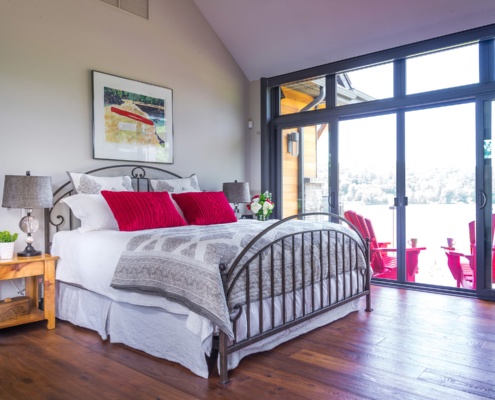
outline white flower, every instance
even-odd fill
[[[273,209],[273,204],[269,202],[266,201],[263,205],[263,209],[265,212],[265,210],[267,211]]]
[[[251,204],[251,211],[255,214],[259,213],[258,212],[262,207],[262,205],[258,202],[260,201],[253,201]]]

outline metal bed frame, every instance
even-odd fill
[[[370,282],[371,276],[369,240],[363,238],[357,229],[345,219],[337,215],[328,213],[308,213],[291,216],[272,224],[251,240],[230,266],[223,264],[219,266],[235,337],[232,341],[222,330],[213,341],[214,346],[218,344],[220,384],[225,385],[229,383],[228,366],[228,355],[245,347],[300,324],[366,295],[366,311],[372,311],[371,305]],[[60,230],[73,230],[77,225],[68,207],[60,207],[59,203],[62,199],[75,193],[70,180],[54,192],[54,207],[45,211],[45,234],[46,252],[50,253],[51,241],[54,234]],[[159,168],[150,166],[122,164],[94,169],[84,173],[96,175],[110,172],[130,176],[136,191],[150,191],[150,179],[181,178],[178,174]],[[334,229],[334,225],[330,224],[324,228],[291,233],[259,247],[262,240],[266,240],[267,234],[277,227],[295,219],[324,219],[331,222],[348,225],[357,235],[358,240],[347,233]],[[282,256],[282,274],[291,274],[293,286],[285,287],[286,275],[282,276],[282,290],[276,293],[273,275],[276,261],[273,256],[275,246],[281,247],[283,254],[289,253],[289,257]],[[337,270],[336,282],[343,281],[343,287],[350,286],[349,294],[344,289],[340,292],[337,284],[333,293],[330,277],[330,262],[327,260],[327,272],[318,261],[332,259],[343,267]],[[268,299],[270,306],[268,329],[263,312],[262,301],[250,302],[250,296],[256,292],[260,300],[264,289],[268,285],[270,293]],[[253,288],[253,280],[249,278],[257,271],[261,272],[260,268],[263,263],[267,263],[271,276],[268,282],[257,279],[257,286]],[[247,331],[243,337],[238,336],[236,323],[244,312],[247,323]],[[237,290],[244,290],[246,294],[246,304],[232,304],[232,294]],[[303,251],[298,255],[294,254],[295,241],[309,244],[310,252]],[[357,260],[359,252],[365,260],[366,268],[355,273],[356,278],[352,279],[352,270],[357,271]],[[302,311],[296,314],[296,291],[302,294]],[[275,300],[277,296],[282,302],[282,315],[275,316]],[[251,307],[258,307],[256,321],[252,320]],[[337,240],[331,245],[330,236],[341,239],[341,245],[337,246]],[[250,326],[258,326],[257,332],[251,333]],[[320,293],[318,302],[314,301],[316,292]],[[349,256],[349,264],[343,255],[346,251]],[[310,275],[309,282],[304,281],[308,275],[307,267]],[[302,282],[301,287],[296,287],[295,282]],[[328,288],[324,299],[324,285]],[[291,316],[287,313],[287,309],[292,310]],[[305,301],[309,294],[309,304]],[[303,267],[296,268],[296,264]]]
[[[324,217],[334,222],[341,221],[355,230],[347,220],[335,214],[315,212],[291,216],[272,224],[250,241],[228,269],[224,264],[220,266],[227,301],[231,315],[231,320],[234,325],[234,340],[230,341],[227,335],[221,330],[219,339],[220,375],[222,384],[229,383],[227,361],[229,354],[297,325],[366,295],[366,311],[371,311],[369,241],[359,236],[361,243],[356,242],[349,234],[333,229],[331,224],[326,228],[316,229],[297,232],[283,236],[264,246],[246,259],[245,257],[257,243],[272,230],[292,220],[319,217]],[[270,323],[268,328],[264,327],[264,318],[262,302],[257,302],[258,313],[253,314],[259,317],[255,322],[251,321],[251,309],[252,305],[249,301],[250,293],[258,292],[260,299],[264,283],[259,279],[255,288],[249,287],[251,283],[249,276],[262,265],[262,258],[268,259],[268,268],[272,273],[268,284],[271,294],[269,315]],[[273,253],[276,246],[282,247],[282,254],[290,254],[281,258],[282,270],[282,288],[280,293],[275,293],[273,276],[274,264]],[[318,260],[332,259],[343,266],[341,271],[337,270],[335,280],[343,279],[343,289],[339,294],[339,285],[335,285],[335,300],[332,300],[332,286],[330,276],[330,265],[328,261],[326,275],[323,264],[318,268]],[[232,304],[231,296],[236,286],[245,284],[246,305]],[[247,316],[247,336],[238,340],[235,323],[244,311]],[[354,281],[351,274],[351,270],[357,270],[357,255],[360,251],[364,255],[367,267]],[[282,307],[281,323],[275,323],[275,299],[277,295],[281,297]],[[309,252],[301,251],[299,255],[294,254],[294,244],[297,241],[308,244]],[[302,292],[301,299],[300,315],[296,315],[298,289],[294,284],[298,281],[303,283],[298,291]],[[343,240],[332,242],[328,239],[332,236],[350,239],[345,246]],[[286,273],[292,277],[292,285],[285,287]],[[251,323],[258,327],[258,333],[251,334],[250,329]],[[310,272],[310,282],[305,282],[305,271],[308,267]],[[345,263],[344,251],[354,255],[349,258],[350,262]],[[246,278],[242,284],[238,277],[244,274]],[[324,283],[328,283],[328,289],[324,297]],[[310,293],[308,306],[306,302],[306,292]],[[345,293],[346,282],[350,287],[349,293]],[[319,302],[315,301],[315,292],[319,293]],[[287,309],[292,310],[291,316],[287,314]]]

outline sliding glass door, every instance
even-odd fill
[[[282,216],[319,211],[333,211],[349,219],[371,242],[371,261],[374,279],[380,279],[472,290],[477,287],[477,254],[476,225],[478,200],[476,194],[476,142],[476,111],[475,102],[452,105],[338,121],[338,128],[331,132],[328,124],[298,126],[281,129],[282,169]],[[491,141],[485,140],[485,165],[489,161]],[[492,266],[492,252],[488,256],[480,255]],[[487,280],[492,281],[493,270],[489,268]],[[485,222],[479,229],[488,229]]]
[[[495,248],[494,244],[495,218],[494,219],[495,212],[494,208],[495,201],[494,201],[495,175],[493,172],[493,163],[492,161],[493,157],[492,150],[493,132],[495,132],[495,101],[492,100],[489,104],[489,113],[485,113],[485,116],[488,115],[487,121],[487,125],[490,129],[485,131],[483,154],[485,163],[489,165],[489,169],[491,176],[490,183],[491,181],[491,216],[484,219],[492,225],[484,231],[491,233],[491,239],[488,245],[489,249],[485,253],[487,254],[489,261],[485,265],[484,273],[485,279],[485,287],[491,289],[491,297],[495,296],[495,253],[494,255]]]
[[[397,222],[394,201],[396,194],[396,121],[395,114],[384,115],[340,121],[338,139],[339,180],[338,198],[341,213],[359,228],[364,237],[370,237],[372,249],[372,267],[375,278],[397,280],[397,259],[396,236]]]
[[[279,204],[275,216],[280,217],[302,212],[331,211],[347,218],[371,241],[371,261],[374,278],[409,285],[431,285],[441,292],[462,291],[495,300],[495,247],[493,241],[495,222],[492,193],[495,186],[492,170],[492,136],[495,107],[495,30],[483,30],[471,35],[457,35],[321,66],[261,80],[262,126],[262,184],[272,188]]]
[[[489,240],[485,240],[485,252],[487,260],[482,273],[484,277],[484,287],[480,288],[479,292],[483,295],[486,290],[490,294],[486,297],[495,297],[495,248],[494,244],[495,220],[494,200],[495,176],[493,172],[493,157],[492,148],[493,140],[492,138],[495,131],[495,100],[489,102],[485,102],[486,112],[484,112],[485,120],[484,126],[489,129],[483,129],[484,135],[483,157],[485,166],[489,174],[487,179],[490,183],[489,188],[486,192],[491,192],[491,207],[488,208],[491,210],[491,215],[486,215],[490,213],[484,213],[485,221],[484,237],[488,236]]]
[[[407,203],[405,210],[406,268],[406,281],[470,289],[475,288],[475,265],[473,261],[474,223],[476,216],[475,175],[476,167],[475,103],[470,103],[405,112],[405,183]]]
[[[474,261],[477,267],[477,292],[480,297],[488,299],[495,299],[495,248],[494,243],[495,221],[495,213],[494,206],[495,202],[494,191],[495,185],[493,169],[493,155],[492,151],[493,135],[495,131],[495,100],[485,100],[480,102],[480,111],[483,115],[483,120],[480,134],[483,144],[480,148],[480,156],[483,160],[483,168],[480,168],[481,173],[480,180],[478,220],[480,224],[476,226],[476,240],[474,252],[475,256]],[[478,245],[482,242],[483,246]]]
[[[474,102],[406,111],[401,120],[396,113],[368,117],[340,120],[335,133],[329,130],[330,123],[299,126],[281,129],[282,189],[282,217],[300,213],[333,211],[349,219],[365,237],[371,238],[373,278],[473,291],[479,289],[488,290],[493,286],[495,265],[492,251],[494,223],[491,212],[494,202],[485,198],[485,193],[492,193],[491,150],[492,113],[495,108],[495,101],[482,103],[491,110],[486,114],[482,137],[476,134],[476,107]],[[483,185],[477,184],[476,169],[483,163],[484,179],[490,180]],[[476,153],[483,147],[483,159]],[[483,279],[486,283],[482,289],[478,285]],[[350,219],[354,215],[361,219]]]

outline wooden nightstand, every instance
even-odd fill
[[[19,317],[3,321],[0,321],[0,328],[8,327],[47,319],[47,329],[55,329],[55,264],[59,257],[55,257],[48,254],[44,254],[36,257],[15,257],[11,260],[0,260],[0,280],[7,280],[17,278],[25,278],[26,295],[30,300],[30,313]],[[38,306],[39,302],[38,279],[39,275],[43,277],[44,289],[44,311],[40,310]]]

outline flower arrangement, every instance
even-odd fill
[[[260,195],[256,195],[252,197],[251,202],[247,205],[247,209],[254,213],[259,220],[263,220],[267,219],[272,212],[275,205],[274,204],[271,199],[272,193],[266,191]]]

